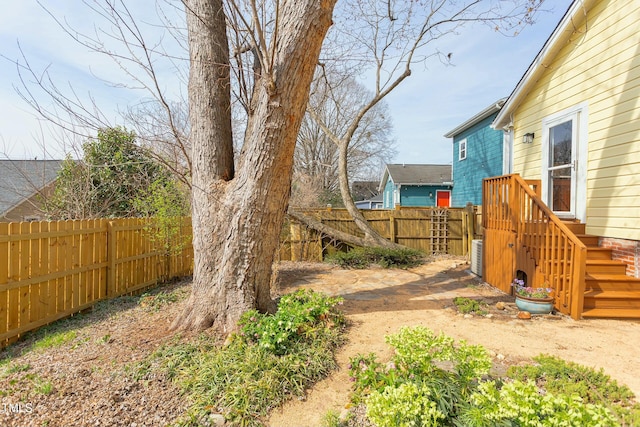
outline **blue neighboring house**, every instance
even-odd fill
[[[383,209],[392,209],[398,206],[421,207],[428,207],[439,206],[446,207],[450,206],[450,200],[452,183],[451,176],[451,165],[415,164],[387,164],[380,185],[379,189],[383,196]]]
[[[447,138],[453,138],[453,158],[452,169],[453,185],[451,207],[464,207],[469,201],[474,205],[480,205],[482,201],[482,180],[487,177],[498,176],[510,172],[508,164],[511,155],[504,150],[509,148],[504,143],[504,132],[491,128],[491,124],[506,101],[506,97],[492,104],[471,118],[444,135]]]

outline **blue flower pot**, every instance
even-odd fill
[[[548,314],[552,312],[554,304],[553,298],[543,299],[530,298],[519,296],[515,296],[515,302],[518,309],[522,311],[526,311],[532,314]]]

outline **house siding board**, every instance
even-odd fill
[[[482,202],[482,179],[491,176],[498,176],[502,174],[503,154],[503,132],[489,128],[496,116],[497,112],[455,136],[453,144],[454,159],[452,167],[454,184],[451,195],[451,207],[464,207],[469,202],[479,206]],[[467,158],[460,161],[457,156],[460,140],[467,139]]]
[[[530,179],[539,179],[541,172],[541,151],[542,119],[564,109],[586,102],[589,108],[588,127],[587,193],[587,232],[608,237],[640,240],[640,180],[637,176],[640,165],[640,48],[637,33],[640,17],[640,2],[629,2],[625,0],[598,1],[588,12],[585,22],[579,24],[573,35],[552,60],[544,64],[545,71],[528,91],[528,95],[514,111],[514,171]],[[525,132],[535,132],[536,138],[532,145],[518,144]]]
[[[407,207],[431,207],[436,206],[436,191],[441,190],[450,190],[450,187],[446,186],[407,186],[405,185],[401,187],[400,195],[401,199],[401,205]]]

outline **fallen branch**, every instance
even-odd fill
[[[290,217],[319,232],[342,242],[356,246],[365,247],[381,247],[376,241],[356,236],[336,229],[323,223],[316,219],[289,208],[287,213]],[[387,247],[402,247],[404,246],[388,241],[389,245],[384,245]]]

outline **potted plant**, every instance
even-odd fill
[[[511,285],[513,287],[514,291],[516,306],[522,311],[526,311],[532,314],[547,314],[552,312],[554,304],[553,291],[546,282],[543,287],[531,287],[525,286],[524,280],[515,278]]]

